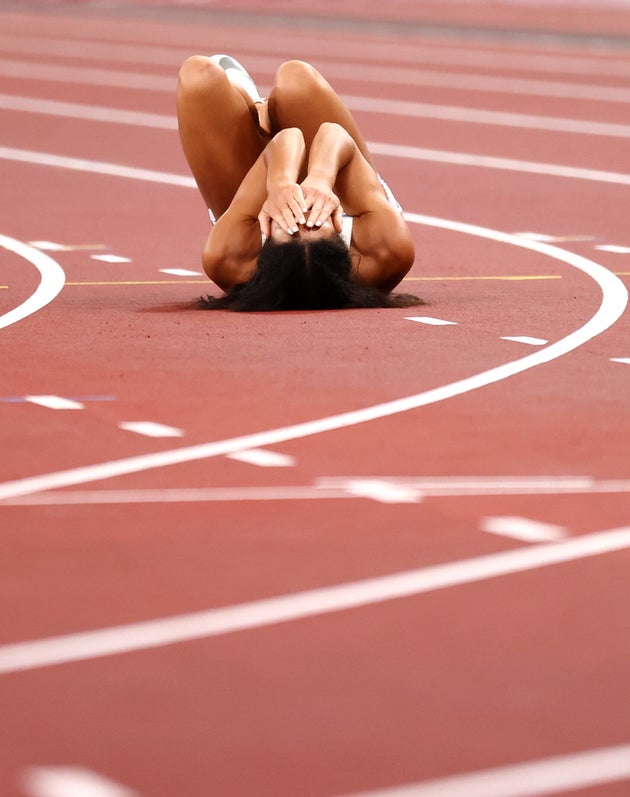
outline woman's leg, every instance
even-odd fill
[[[180,69],[177,93],[177,110],[180,137],[185,156],[207,206],[217,218],[227,209],[243,179],[264,148],[268,140],[258,126],[255,106],[245,92],[230,83],[223,69],[205,56],[191,56]]]
[[[304,61],[294,60],[283,63],[277,71],[274,87],[269,95],[268,106],[269,115],[273,132],[289,127],[301,128],[308,148],[322,122],[336,122],[347,130],[368,162],[373,162],[365,142],[351,113],[338,96],[332,87],[316,69]]]

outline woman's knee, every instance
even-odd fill
[[[206,93],[216,85],[220,85],[226,81],[225,72],[221,67],[210,60],[208,56],[194,55],[186,59],[179,71],[178,80],[178,94],[191,94]]]
[[[298,95],[308,93],[318,86],[322,86],[325,82],[322,76],[312,65],[307,62],[299,60],[291,60],[284,63],[277,69],[273,92],[277,95]]]

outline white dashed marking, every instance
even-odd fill
[[[455,322],[445,320],[431,317],[406,317],[405,321],[406,320],[412,321],[429,325],[434,325],[438,326],[445,325],[457,325],[457,323]]]
[[[599,246],[596,246],[595,249],[606,252],[613,253],[627,254],[630,253],[630,247],[625,246],[613,245],[603,245]]]
[[[545,523],[521,517],[502,516],[483,518],[480,525],[482,531],[501,536],[505,536],[527,542],[551,542],[560,540],[567,536],[567,532],[565,528],[557,525]]]
[[[55,395],[29,395],[24,397],[25,401],[37,405],[56,410],[77,410],[84,409],[84,405],[80,402]]]
[[[169,275],[180,276],[203,276],[202,272],[185,269],[171,268],[173,269],[166,268],[158,270],[161,272]]]
[[[419,503],[422,499],[422,493],[418,488],[394,483],[388,480],[372,479],[367,478],[351,480],[340,484],[350,495],[374,500],[383,503],[391,504],[396,503]]]
[[[545,339],[542,339],[533,337],[525,336],[506,336],[500,338],[503,340],[521,343],[534,346],[540,346],[549,342]]]
[[[231,459],[245,463],[262,467],[289,467],[294,466],[296,462],[294,457],[268,450],[255,448],[242,451],[227,455]]]
[[[132,262],[131,259],[125,257],[114,255],[109,255],[90,255],[91,259],[103,262],[112,263],[127,263]]]
[[[28,797],[138,797],[137,793],[90,770],[74,767],[33,767],[24,771],[21,780],[21,788]]]
[[[182,437],[184,434],[184,430],[153,422],[120,422],[119,428],[149,437]]]

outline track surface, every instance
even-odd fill
[[[50,4],[0,12],[0,171],[2,182],[0,337],[3,351],[0,570],[2,607],[0,793],[25,797],[194,797],[382,795],[473,797],[578,793],[584,797],[622,797],[630,789],[629,626],[630,504],[630,324],[625,306],[630,269],[629,192],[630,64],[618,38],[611,47],[562,38],[513,40],[512,33],[525,25],[523,3],[501,8],[479,4],[478,23],[502,28],[506,36],[432,36],[419,27],[397,36],[362,23],[382,17],[382,8],[347,5],[340,28],[329,5],[320,24],[273,26],[249,11],[231,20],[204,10],[197,25],[171,10]],[[412,225],[419,257],[403,288],[423,296],[428,305],[408,310],[239,315],[168,311],[163,307],[215,289],[199,272],[207,218],[178,146],[172,107],[178,66],[189,53],[227,51],[246,62],[264,90],[278,62],[295,56],[311,60],[347,99]],[[600,16],[601,31],[620,35],[630,28],[622,4],[610,2]],[[553,5],[548,27],[558,34],[580,31],[579,15]],[[471,23],[455,2],[443,19],[451,26]],[[389,20],[409,18],[409,5],[391,3]],[[419,4],[430,22],[436,4]]]

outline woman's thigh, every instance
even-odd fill
[[[230,83],[222,68],[204,56],[191,56],[180,69],[177,93],[177,106],[179,133],[184,153],[207,206],[217,218],[226,210],[245,176],[264,148],[267,141],[256,123],[256,113],[253,103],[239,90]]]
[[[294,60],[283,63],[277,71],[274,87],[269,95],[268,108],[273,131],[291,127],[301,128],[308,147],[322,122],[336,122],[347,130],[368,162],[373,163],[367,146],[351,113],[328,82],[314,67],[304,61]]]

